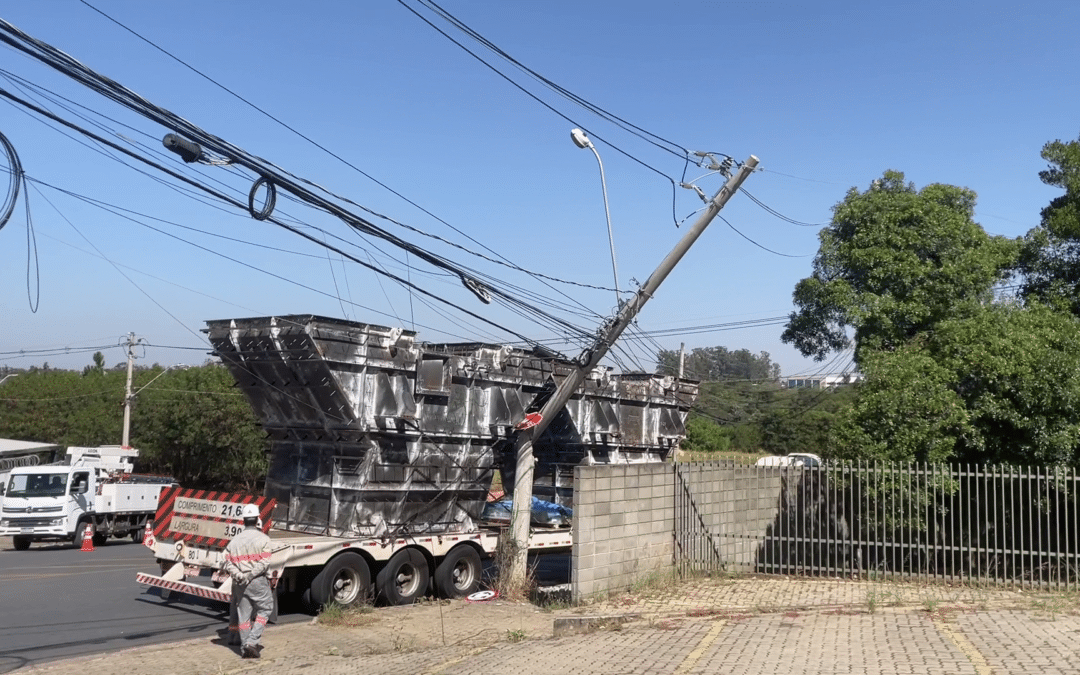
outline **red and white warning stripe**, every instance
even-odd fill
[[[136,581],[138,583],[171,591],[181,592],[203,598],[225,602],[230,602],[230,594],[209,587],[187,582],[166,580],[159,577],[143,573],[137,573]]]
[[[240,513],[243,506],[252,502],[258,506],[263,523],[263,530],[268,531],[271,524],[271,515],[277,500],[236,493],[189,489],[173,487],[164,489],[161,493],[151,536],[156,539],[176,541],[182,540],[191,544],[224,549],[230,539],[245,528]]]

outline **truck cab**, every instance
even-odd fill
[[[21,467],[13,469],[9,476],[0,513],[0,534],[14,536],[20,543],[32,541],[69,541],[75,531],[79,517],[93,510],[92,498],[95,480],[94,472],[86,468],[57,467]]]
[[[162,488],[173,483],[172,479],[132,476],[130,459],[138,453],[135,449],[107,446],[99,448],[69,448],[67,465],[18,467],[11,470],[0,510],[0,536],[12,536],[15,550],[25,550],[33,542],[69,542],[78,545],[88,527],[96,545],[103,544],[108,536],[130,536],[137,541],[156,508],[158,496]]]

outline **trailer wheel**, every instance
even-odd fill
[[[450,551],[436,568],[434,575],[435,586],[440,596],[444,598],[454,598],[465,597],[473,593],[479,588],[482,571],[482,565],[480,556],[473,547],[467,544],[458,546]]]
[[[326,606],[332,602],[343,607],[361,603],[370,598],[370,571],[366,562],[361,556],[354,553],[343,553],[330,561],[312,581],[310,591],[311,604],[318,606]]]
[[[411,604],[425,595],[427,591],[430,572],[426,557],[418,549],[406,548],[394,554],[377,575],[376,584],[380,597],[391,605],[404,605]]]
[[[24,551],[30,548],[31,540],[29,537],[21,536],[13,536],[12,541],[14,550],[19,551]]]

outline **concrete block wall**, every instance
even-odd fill
[[[650,464],[585,466],[574,467],[574,519],[572,565],[572,597],[581,600],[607,591],[628,589],[635,583],[658,573],[669,574],[673,568],[674,498],[674,467],[670,464]]]
[[[762,547],[766,542],[780,510],[782,483],[780,470],[766,467],[739,466],[730,461],[679,464],[675,490],[676,517],[675,526],[676,565],[681,572],[728,571],[754,571]]]
[[[755,571],[758,553],[775,525],[779,513],[782,496],[782,469],[773,467],[759,467],[735,466],[726,471],[726,477],[722,480],[721,501],[726,504],[725,525],[722,529],[723,538],[722,548],[729,571],[748,572]]]

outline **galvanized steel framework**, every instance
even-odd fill
[[[514,428],[576,367],[568,362],[504,346],[483,344],[428,344],[417,341],[412,331],[306,315],[208,321],[209,339],[253,406],[272,445],[265,494],[279,501],[273,517],[277,526],[296,531],[343,536],[382,536],[469,531],[480,517],[496,467],[502,470],[504,485],[513,485],[515,458],[513,450]],[[534,492],[545,499],[572,507],[572,471],[575,464],[662,462],[685,434],[684,419],[697,394],[697,382],[645,374],[612,375],[606,368],[596,368],[538,441]]]
[[[1072,589],[1080,584],[1080,475],[1066,468],[871,463],[833,464],[816,467],[747,467],[726,463],[676,464],[675,477],[675,565],[681,574],[725,569],[791,575],[817,575],[957,582],[988,582],[1017,587]]]

